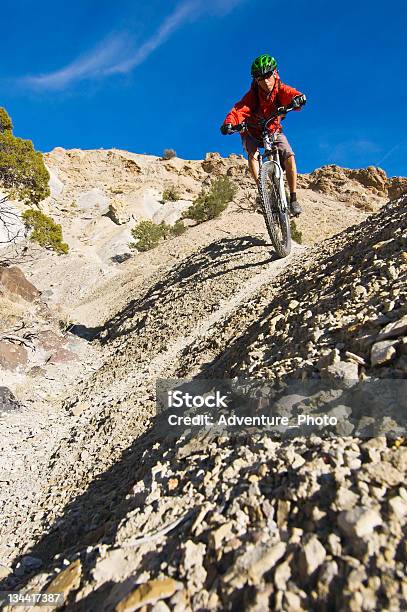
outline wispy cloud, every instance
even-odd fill
[[[52,72],[36,75],[29,75],[19,80],[22,84],[36,90],[64,90],[80,81],[101,78],[111,75],[128,73],[141,64],[158,48],[168,40],[172,34],[188,21],[194,21],[206,14],[210,14],[221,17],[229,13],[246,0],[183,0],[170,15],[165,18],[156,31],[140,46],[135,49],[130,42],[131,38],[128,33],[120,33],[110,36],[91,51],[81,56],[62,68]]]
[[[327,149],[327,161],[335,163],[343,163],[355,157],[360,158],[362,155],[367,157],[378,153],[380,149],[377,144],[367,139],[353,139],[340,142],[332,146],[326,145],[328,144],[321,145],[321,148]]]
[[[126,73],[133,69],[147,59],[149,55],[166,41],[174,31],[184,23],[199,9],[199,2],[195,0],[189,0],[179,5],[164,21],[155,33],[137,50],[129,57],[124,61],[118,63],[107,70],[105,74]]]
[[[44,74],[35,75],[23,77],[19,82],[34,89],[40,89],[56,90],[63,89],[75,82],[90,78],[97,78],[106,75],[126,54],[128,42],[126,34],[116,34],[105,40],[90,52],[81,56],[66,66],[58,70]]]
[[[400,142],[391,148],[382,156],[380,160],[378,160],[374,165],[379,166],[394,153],[402,147],[404,143]]]

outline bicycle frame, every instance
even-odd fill
[[[274,165],[274,170],[279,182],[279,187],[282,206],[282,212],[286,213],[288,206],[284,182],[284,171],[280,164],[278,151],[275,142],[275,133],[270,132],[267,128],[267,122],[266,122],[263,129],[262,137],[263,139],[264,153],[259,155],[259,174],[264,163],[268,162]]]
[[[236,131],[246,130],[250,136],[250,127],[261,126],[263,143],[264,153],[259,155],[259,176],[264,163],[269,163],[273,165],[275,174],[278,179],[281,204],[281,212],[288,214],[288,206],[284,182],[284,171],[280,164],[278,151],[275,142],[275,133],[268,130],[268,126],[277,116],[284,116],[295,108],[289,106],[285,107],[280,107],[277,112],[277,113],[265,120],[261,120],[254,124],[251,124],[246,121],[236,126]]]

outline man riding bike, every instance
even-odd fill
[[[253,79],[250,89],[228,114],[220,128],[223,135],[233,133],[233,126],[240,124],[246,119],[267,118],[276,113],[278,108],[289,105],[298,111],[306,102],[306,97],[299,91],[281,82],[280,78],[277,72],[277,62],[273,57],[267,54],[262,54],[254,60],[251,67],[251,75]],[[290,202],[291,212],[295,215],[299,215],[302,210],[297,200],[296,193],[297,172],[294,153],[286,137],[282,132],[281,117],[277,117],[270,125],[268,129],[276,133],[275,143],[279,152],[280,162],[285,171],[290,192]],[[262,146],[261,129],[251,129],[251,135],[246,132],[241,133],[243,145],[248,154],[249,170],[257,183],[259,170],[258,159],[259,154],[258,147]]]

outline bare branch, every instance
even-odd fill
[[[10,342],[15,343],[21,344],[34,351],[35,351],[35,346],[31,340],[30,338],[27,338],[19,336],[7,334],[0,334],[0,340],[6,340]]]

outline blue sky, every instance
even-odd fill
[[[394,0],[389,6],[377,1],[329,3],[321,0],[283,2],[271,0],[152,0],[148,3],[131,0],[88,0],[54,1],[3,0],[0,75],[0,106],[6,106],[14,122],[16,135],[31,138],[38,149],[49,152],[54,146],[89,148],[121,148],[140,153],[161,154],[164,148],[174,148],[180,157],[199,160],[208,151],[218,151],[223,155],[242,152],[239,136],[222,137],[219,127],[228,111],[250,86],[250,65],[253,57],[267,51],[277,58],[281,79],[306,94],[309,102],[302,112],[287,116],[285,131],[296,153],[299,170],[306,172],[329,162],[349,167],[380,165],[390,175],[407,175],[407,97],[405,28],[407,13],[406,1]]]

